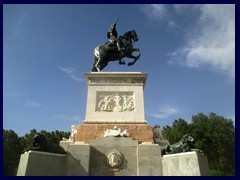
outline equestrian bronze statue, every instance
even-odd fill
[[[139,49],[133,47],[133,42],[137,42],[138,38],[137,34],[135,30],[132,30],[127,32],[122,36],[117,37],[119,36],[118,35],[116,28],[116,24],[118,20],[118,17],[114,24],[111,25],[109,30],[108,31],[107,36],[109,40],[109,41],[96,47],[94,51],[93,65],[92,72],[99,72],[101,71],[108,65],[109,61],[119,61],[119,65],[120,63],[122,65],[127,63],[122,59],[126,57],[129,58],[134,59],[134,61],[128,63],[128,67],[134,64],[139,58],[141,54]],[[133,51],[137,51],[137,52],[136,56],[132,55]]]

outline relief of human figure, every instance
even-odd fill
[[[112,96],[108,96],[104,97],[106,98],[106,104],[104,110],[105,111],[113,111],[113,100]]]
[[[121,96],[119,96],[118,92],[114,99],[115,100],[115,104],[114,111],[120,112],[121,110],[122,112],[122,108],[121,101],[122,100]]]
[[[134,110],[135,107],[133,98],[131,97],[129,97],[128,104],[128,110],[130,111]]]
[[[102,112],[100,111],[115,112],[130,111],[134,110],[135,106],[133,97],[131,96],[123,95],[119,95],[119,93],[118,92],[115,96],[111,95],[107,95],[105,96],[101,95],[99,99],[100,99],[96,109],[97,111]]]
[[[128,100],[126,95],[123,96],[123,101],[122,105],[123,107],[123,111],[127,111],[128,109],[128,103],[129,105]]]
[[[97,107],[97,111],[112,111],[113,109],[113,101],[112,97],[108,95],[109,96],[100,96],[101,100],[99,102]]]
[[[105,107],[106,103],[106,99],[105,98],[107,97],[100,96],[100,100],[101,99],[98,104],[97,109],[97,111],[103,111]]]

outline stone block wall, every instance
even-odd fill
[[[138,141],[134,140],[131,139],[133,138],[106,137],[108,138],[98,138],[90,143],[91,147],[91,168],[90,172],[91,176],[138,176],[137,153]],[[106,158],[108,153],[112,151],[117,151],[121,153],[122,155],[122,162],[120,166],[115,168],[110,167],[107,162]]]
[[[161,149],[159,145],[155,144],[148,145],[142,144],[141,143],[138,147],[138,160],[139,176],[162,176],[162,162]]]
[[[67,155],[56,154],[43,152],[33,151],[29,151],[23,154],[22,153],[20,160],[18,169],[17,176],[63,176],[64,174],[64,164],[65,156]]]

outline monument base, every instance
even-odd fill
[[[162,163],[161,150],[159,145],[155,144],[138,144],[138,141],[131,138],[123,137],[100,137],[91,142],[90,145],[92,149],[91,154],[91,162],[92,166],[90,171],[92,176],[162,176]],[[108,156],[115,153],[120,155],[118,156]]]
[[[195,152],[188,152],[184,153],[180,153],[168,155],[164,155],[162,159],[163,167],[163,176],[209,176],[209,167],[207,157],[203,154]]]
[[[60,176],[64,175],[63,170],[63,164],[65,157],[65,155],[49,153],[36,151],[28,151],[21,155],[21,156],[18,169],[17,176]]]
[[[106,123],[100,124],[101,123],[96,124],[82,123],[84,124],[75,127],[75,131],[76,133],[74,134],[73,141],[76,142],[81,141],[85,143],[89,143],[93,140],[99,137],[102,137],[105,130],[106,131],[107,129],[111,129],[115,126],[116,126],[122,130],[127,130],[128,134],[129,132],[129,137],[133,138],[133,139],[138,141],[139,144],[144,142],[153,143],[153,133],[152,128],[150,125],[144,124],[126,123],[128,124],[114,123],[115,124],[111,123],[105,124]]]
[[[66,155],[34,151],[27,152],[21,155],[17,176],[162,176],[162,159],[160,146],[156,144],[138,144],[138,141],[128,137],[99,137],[89,144],[68,142],[69,141],[61,141],[60,145],[67,151]]]

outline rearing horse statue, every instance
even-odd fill
[[[119,38],[119,39],[125,49],[124,53],[119,52],[117,48],[116,44],[110,43],[108,42],[104,44],[102,44],[96,47],[94,51],[93,65],[92,72],[99,72],[103,70],[108,64],[109,61],[119,61],[119,64],[125,64],[125,62],[121,59],[125,57],[130,58],[135,60],[133,61],[128,63],[128,66],[130,66],[134,64],[139,58],[141,55],[140,51],[138,48],[134,48],[132,42],[133,40],[134,42],[138,41],[138,37],[135,31],[136,30],[134,30],[126,32],[122,37]],[[136,56],[132,55],[132,51],[133,52],[136,51],[137,51],[137,55]]]

